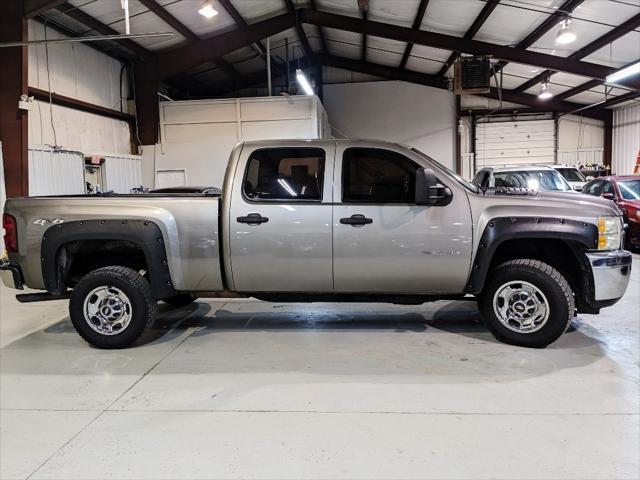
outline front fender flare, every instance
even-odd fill
[[[581,221],[557,218],[541,217],[497,217],[489,221],[479,241],[465,292],[471,294],[481,294],[494,255],[499,246],[506,241],[517,239],[538,239],[561,240],[579,243],[589,250],[596,249],[598,242],[598,231],[596,225]]]

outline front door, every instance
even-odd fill
[[[424,206],[415,204],[415,184],[416,170],[424,165],[418,160],[394,151],[378,148],[348,148],[337,148],[334,176],[334,198],[336,202],[333,215],[334,235],[334,287],[336,292],[431,293],[458,293],[464,290],[469,271],[471,252],[471,218],[468,199],[463,187],[450,180],[453,197],[450,204],[443,206]]]
[[[231,270],[235,290],[242,292],[331,292],[333,287],[332,270],[332,190],[334,143],[328,142],[322,148],[294,146],[252,149],[245,145],[241,154],[234,181],[229,221]]]

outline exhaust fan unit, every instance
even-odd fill
[[[454,91],[456,95],[487,93],[490,91],[490,61],[488,57],[462,57],[456,61],[454,68]]]

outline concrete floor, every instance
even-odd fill
[[[103,352],[89,347],[76,335],[66,316],[66,302],[18,305],[7,288],[1,291],[0,358],[0,477],[73,479],[318,478],[640,478],[640,312],[640,257],[635,255],[631,287],[621,301],[598,316],[581,315],[563,338],[545,350],[530,350],[497,343],[479,323],[473,302],[439,302],[416,307],[366,304],[269,304],[251,300],[211,301],[180,309],[163,308],[156,326],[137,348]]]

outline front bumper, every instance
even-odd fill
[[[21,269],[19,265],[13,262],[9,261],[0,261],[0,277],[4,285],[10,288],[22,290],[24,289],[24,278]]]
[[[594,298],[595,302],[604,302],[617,300],[623,296],[628,285],[630,277],[632,260],[632,256],[630,252],[622,250],[598,252],[586,253],[586,255],[590,263],[593,276]]]

